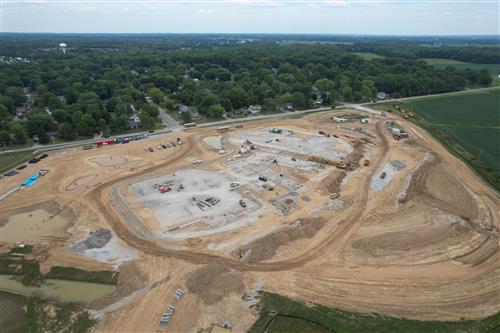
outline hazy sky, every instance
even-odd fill
[[[1,29],[5,32],[138,32],[183,33],[189,32],[236,33],[313,33],[336,34],[430,34],[434,35],[499,34],[499,1],[483,0],[470,1],[416,0],[344,0],[193,0],[106,0],[1,0]]]

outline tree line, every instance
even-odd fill
[[[65,54],[60,50],[53,35],[25,38],[21,34],[7,37],[7,53],[15,55],[18,60],[0,62],[0,144],[22,144],[35,135],[41,143],[47,143],[53,135],[65,140],[91,136],[98,132],[105,135],[127,131],[134,126],[133,115],[140,120],[136,125],[141,129],[153,129],[159,122],[157,105],[175,113],[182,104],[188,106],[191,112],[182,113],[182,121],[189,121],[194,111],[209,119],[218,119],[244,112],[249,105],[261,105],[265,112],[279,112],[285,103],[292,103],[296,109],[306,109],[318,104],[333,105],[339,101],[359,102],[373,100],[380,90],[394,97],[401,97],[461,90],[468,86],[488,85],[492,82],[489,71],[446,69],[436,69],[416,59],[397,56],[367,61],[335,44],[315,43],[280,43],[270,40],[242,42],[238,39],[190,36],[183,39],[177,36],[168,46],[160,47],[161,42],[154,38],[146,39],[142,45],[136,36],[121,36],[112,44],[113,48],[91,47],[103,45],[100,36],[75,39]]]

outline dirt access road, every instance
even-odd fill
[[[99,331],[159,331],[158,318],[177,287],[186,291],[186,298],[179,305],[175,319],[167,328],[172,331],[196,331],[227,320],[236,323],[235,331],[244,331],[256,317],[255,311],[245,307],[242,297],[258,285],[262,288],[296,298],[352,311],[381,313],[419,319],[436,319],[481,318],[499,311],[500,271],[498,247],[499,196],[482,182],[464,165],[419,128],[397,117],[385,118],[369,114],[370,124],[362,125],[355,121],[338,125],[331,120],[332,113],[325,112],[308,115],[300,119],[263,120],[244,123],[245,130],[277,127],[290,128],[299,133],[317,133],[321,130],[333,133],[356,148],[351,155],[354,160],[370,159],[370,165],[346,172],[345,178],[334,185],[340,171],[329,167],[299,174],[284,166],[273,167],[302,181],[305,188],[296,196],[297,206],[288,217],[265,211],[255,224],[225,234],[178,242],[160,240],[149,227],[154,217],[146,222],[147,210],[134,202],[134,196],[126,191],[131,184],[187,168],[193,168],[192,159],[203,159],[202,169],[214,171],[228,169],[227,156],[231,156],[239,147],[228,139],[225,148],[230,152],[223,158],[202,143],[204,137],[218,135],[216,128],[201,128],[175,134],[182,137],[184,145],[164,150],[146,151],[142,146],[157,145],[157,138],[90,151],[71,149],[52,154],[42,165],[51,171],[34,187],[14,194],[5,201],[5,212],[27,208],[42,200],[54,200],[77,212],[69,237],[40,255],[45,264],[71,263],[83,268],[96,267],[95,262],[82,260],[67,250],[67,245],[98,227],[108,228],[131,249],[137,251],[141,259],[133,262],[134,270],[122,269],[123,280],[136,282],[119,304],[109,309],[98,327]],[[393,160],[403,160],[407,167],[390,175],[383,189],[373,189],[371,184]],[[387,119],[395,120],[412,135],[406,141],[394,141],[384,125]],[[273,249],[262,258],[256,257],[250,262],[238,257],[230,244],[237,244],[236,249]],[[296,237],[297,220],[323,222],[307,236]],[[329,201],[328,187],[339,191],[343,204],[331,210],[322,204]],[[257,195],[265,204],[276,194],[263,192]],[[5,190],[18,185],[14,179],[6,179],[3,184]],[[344,111],[349,115],[359,117],[367,114],[356,111]],[[271,152],[281,156],[275,143]],[[25,175],[31,174],[36,166],[30,166]],[[354,130],[361,126],[367,135]],[[298,159],[308,156],[288,155]],[[166,135],[166,141],[175,139]]]

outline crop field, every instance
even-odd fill
[[[441,321],[423,321],[409,320],[373,314],[359,314],[336,310],[319,305],[307,304],[278,295],[265,292],[262,296],[262,306],[259,318],[251,328],[249,332],[254,333],[267,332],[271,333],[284,332],[313,332],[317,333],[330,332],[405,332],[409,333],[414,332],[496,332],[499,316],[498,314],[481,320]]]
[[[500,89],[498,89],[475,93],[447,96],[427,98],[408,102],[409,106],[422,117],[429,122],[436,124],[448,124],[469,126],[494,127],[500,126],[500,116],[498,112],[500,105]]]
[[[468,93],[450,96],[434,97],[406,102],[406,105],[422,118],[415,120],[426,128],[460,155],[494,186],[498,187],[500,167],[500,153],[498,149],[498,139],[500,132],[500,90],[494,90],[476,93]]]
[[[493,74],[500,73],[500,64],[479,64],[463,62],[449,59],[431,58],[425,58],[421,59],[425,61],[434,67],[439,69],[443,69],[451,66],[456,68],[459,70],[463,70],[467,68],[475,69],[479,70],[483,69],[487,69]]]

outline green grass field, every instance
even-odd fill
[[[250,329],[249,333],[276,333],[280,332],[287,333],[301,332],[324,333],[330,332],[339,333],[397,333],[401,332],[408,333],[436,333],[440,332],[453,333],[463,332],[474,333],[487,333],[499,332],[500,326],[500,313],[482,320],[463,320],[450,322],[438,321],[424,321],[410,320],[373,314],[358,314],[333,309],[318,305],[305,304],[276,294],[262,293],[260,304],[260,316]]]
[[[453,153],[466,162],[481,176],[495,188],[500,191],[500,151],[499,147],[500,131],[500,89],[478,92],[465,92],[461,94],[414,99],[405,101],[403,108],[410,109],[416,113],[416,117],[410,119],[414,122],[428,131]],[[377,109],[386,111],[397,112],[390,102],[373,106]]]
[[[1,154],[0,157],[0,173],[3,173],[11,169],[24,162],[25,162],[34,157],[33,152],[34,151],[25,151],[21,152],[17,152]]]
[[[352,53],[361,57],[365,60],[370,61],[374,59],[382,59],[386,57],[373,53],[367,52],[354,52]]]
[[[474,93],[467,93],[447,96],[433,97],[406,102],[411,108],[426,120],[434,124],[450,124],[468,126],[495,127],[500,128],[500,88],[492,90]]]
[[[483,69],[487,69],[493,74],[500,74],[500,64],[479,64],[457,61],[449,59],[433,58],[423,58],[419,60],[424,60],[429,64],[439,69],[443,69],[450,66],[454,67],[460,70],[463,70],[467,68],[478,69],[478,70]]]

